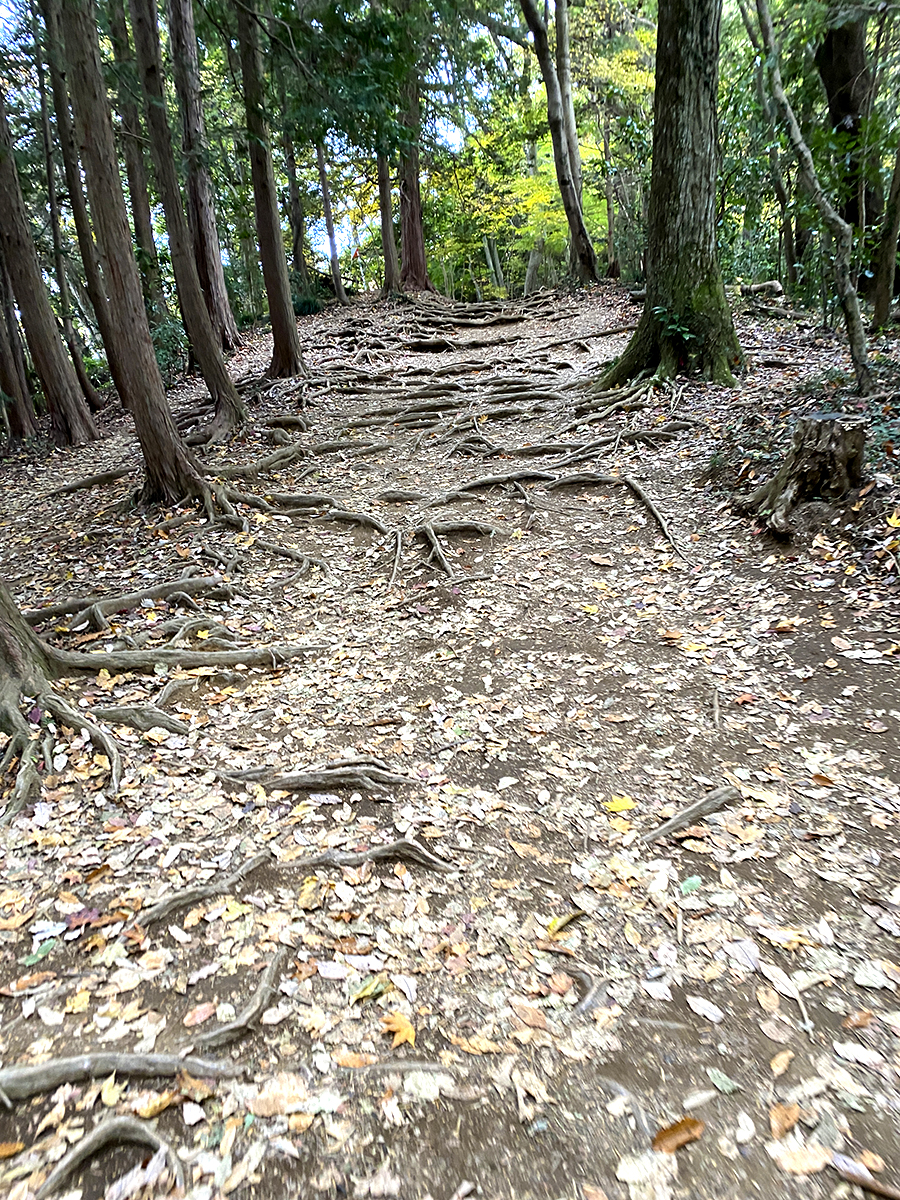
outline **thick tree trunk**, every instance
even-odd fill
[[[670,0],[659,8],[651,183],[646,264],[646,302],[639,326],[620,360],[601,382],[600,387],[614,386],[643,371],[656,371],[665,376],[696,372],[707,378],[728,383],[733,382],[732,371],[743,362],[717,260],[715,204],[717,140],[716,111],[721,0]]]
[[[104,259],[103,268],[108,291],[111,342],[106,348],[115,383],[126,407],[133,417],[145,464],[144,500],[148,503],[173,503],[189,495],[207,498],[208,490],[177,432],[168,405],[155,354],[130,237],[97,38],[97,16],[92,0],[66,0],[61,13],[75,122],[93,218]]]
[[[213,328],[224,350],[232,351],[242,343],[229,302],[225,282],[208,161],[208,147],[201,95],[199,63],[192,0],[168,0],[168,18],[175,83],[182,120],[182,143],[186,164],[186,184],[187,210],[198,274]]]
[[[26,340],[49,407],[54,439],[58,445],[83,444],[99,436],[63,344],[42,276],[34,245],[17,174],[11,136],[6,116],[4,96],[0,91],[0,213],[0,244],[14,294],[21,313]]]
[[[773,97],[781,113],[797,160],[799,173],[809,198],[819,213],[822,221],[834,239],[834,265],[835,287],[843,311],[849,346],[859,390],[863,394],[871,394],[874,386],[867,355],[867,343],[856,290],[853,283],[851,264],[853,229],[840,215],[822,189],[811,155],[784,89],[780,72],[777,46],[767,0],[756,0],[760,31],[770,73]]]
[[[897,268],[897,251],[900,234],[900,146],[898,146],[877,254],[874,280],[872,289],[873,309],[872,327],[879,330],[889,319]]]
[[[569,229],[571,258],[579,279],[584,283],[597,282],[599,275],[596,254],[585,225],[570,154],[566,128],[565,108],[556,67],[550,48],[547,27],[537,6],[536,0],[521,0],[522,11],[532,35],[534,48],[546,89],[548,118],[559,190]]]
[[[273,335],[273,355],[268,374],[272,378],[293,377],[302,372],[302,360],[290,289],[290,282],[282,236],[269,134],[263,109],[263,78],[257,19],[253,8],[241,3],[238,7],[237,18],[243,88],[258,239]]]
[[[379,154],[377,158],[377,168],[381,237],[384,266],[384,279],[381,291],[381,299],[401,291],[400,273],[397,246],[394,231],[390,166],[387,157]]]
[[[745,513],[758,512],[770,529],[779,536],[787,536],[791,533],[790,514],[799,503],[813,499],[836,500],[845,496],[862,481],[866,429],[864,420],[858,417],[846,417],[838,413],[827,413],[801,418],[795,427],[790,448],[778,473],[746,498],[735,500],[735,508]]]
[[[215,332],[200,282],[189,229],[182,203],[166,109],[158,34],[158,17],[155,0],[131,0],[131,13],[136,52],[158,186],[165,212],[172,265],[185,329],[215,407],[215,416],[209,433],[210,441],[225,438],[245,420],[246,411],[223,360],[221,332]]]
[[[323,206],[323,212],[329,245],[329,256],[330,270],[336,298],[340,304],[347,306],[349,303],[342,280],[338,255],[324,147],[319,141],[316,145],[317,162]]]
[[[571,66],[569,0],[555,0],[555,40],[556,66],[561,96],[563,121],[569,156],[569,163],[573,184],[579,203],[582,204],[582,165],[575,113]]]
[[[144,150],[144,142],[137,97],[136,67],[131,53],[123,0],[108,0],[111,42],[118,73],[117,101],[121,123],[121,141],[131,207],[133,229],[146,309],[153,325],[166,321],[168,316],[161,281],[161,276],[153,231]]]
[[[419,143],[421,124],[418,75],[414,73],[408,81],[406,91],[406,108],[402,119],[409,133],[409,142],[400,154],[399,178],[401,240],[401,285],[403,289],[413,291],[436,291],[428,276],[425,246],[420,181]]]
[[[288,185],[288,201],[292,246],[291,269],[304,293],[309,294],[312,289],[305,254],[305,215],[299,187],[294,146],[290,133],[286,130],[283,136],[283,144]]]
[[[4,411],[4,421],[10,442],[17,443],[37,435],[37,426],[30,398],[21,381],[8,322],[15,319],[12,304],[7,302],[5,283],[5,270],[0,251],[0,394],[0,406]]]

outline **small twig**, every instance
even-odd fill
[[[288,952],[287,948],[281,948],[266,968],[250,1000],[232,1021],[217,1028],[196,1036],[189,1045],[194,1049],[208,1049],[219,1048],[243,1037],[254,1026],[265,1009],[277,985],[277,980],[282,970]]]
[[[453,569],[446,557],[438,536],[434,528],[431,524],[426,523],[415,532],[425,538],[430,547],[429,561],[433,558],[448,576],[453,577]]]
[[[150,1126],[133,1116],[115,1116],[100,1122],[71,1149],[58,1164],[37,1193],[37,1200],[41,1200],[57,1189],[82,1162],[112,1142],[133,1142],[150,1146],[155,1151],[163,1150],[169,1161],[179,1189],[184,1190],[185,1182],[181,1163],[173,1146]]]
[[[714,688],[711,695],[713,722],[714,726],[717,731],[720,729],[720,705],[718,688]]]
[[[403,536],[401,530],[396,530],[394,534],[395,543],[392,572],[388,584],[388,588],[393,588],[398,578],[400,569],[402,554],[402,544]]]
[[[740,799],[740,793],[732,785],[725,785],[708,793],[703,797],[666,821],[655,829],[643,835],[641,841],[648,844],[690,825],[697,819],[717,811],[726,805]]]
[[[63,1084],[71,1084],[98,1078],[104,1078],[115,1072],[118,1076],[152,1077],[172,1077],[184,1070],[197,1077],[238,1077],[245,1068],[235,1063],[169,1054],[152,1054],[97,1052],[74,1057],[51,1059],[41,1064],[0,1068],[0,1090],[10,1100],[26,1099],[53,1090]]]
[[[839,1162],[833,1160],[830,1165],[841,1179],[870,1193],[891,1200],[900,1200],[900,1189],[875,1179],[865,1168],[842,1155]]]

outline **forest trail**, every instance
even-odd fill
[[[297,641],[309,652],[284,665],[109,674],[68,685],[71,704],[163,707],[170,728],[111,727],[123,749],[123,787],[109,796],[107,763],[84,736],[60,729],[39,802],[0,830],[0,1090],[0,1195],[28,1200],[81,1135],[115,1112],[158,1131],[161,1149],[116,1196],[165,1194],[179,1164],[191,1197],[394,1196],[406,1200],[592,1200],[802,1198],[842,1195],[834,1164],[863,1163],[900,1189],[900,694],[896,544],[898,489],[884,446],[892,399],[872,422],[871,482],[840,511],[811,505],[792,544],[777,543],[729,508],[729,486],[772,471],[795,416],[836,405],[847,358],[839,341],[809,324],[737,317],[751,369],[736,389],[695,383],[639,388],[613,411],[585,386],[625,341],[638,312],[620,288],[582,297],[540,297],[526,304],[441,307],[439,300],[326,312],[299,322],[310,378],[244,388],[252,419],[243,437],[203,459],[231,491],[237,528],[123,511],[140,463],[124,416],[108,415],[109,437],[84,449],[4,463],[0,572],[25,610],[76,596],[130,594],[192,575],[221,577],[193,611],[148,598],[125,611],[60,618],[36,627],[54,645],[94,650],[179,644],[223,650]],[[175,1055],[188,1049],[233,1073],[171,1063],[144,1080],[109,1058],[31,1081],[13,1068],[78,1054]],[[149,1154],[116,1144],[75,1169],[63,1186],[92,1200]],[[271,347],[260,337],[231,360],[236,380],[250,384],[267,365]],[[660,824],[725,785],[721,806],[654,840]],[[186,431],[202,389],[190,380],[169,395]],[[64,484],[122,466],[134,473],[85,490],[53,495]],[[274,474],[233,471],[279,453]]]

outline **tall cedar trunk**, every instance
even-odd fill
[[[584,283],[596,282],[599,277],[596,255],[586,228],[569,151],[563,100],[557,70],[550,48],[547,26],[537,7],[536,0],[521,0],[522,10],[531,33],[535,52],[546,89],[548,118],[559,190],[569,229],[571,258],[578,277]]]
[[[326,162],[323,144],[319,142],[316,146],[316,153],[323,207],[323,212],[329,245],[329,257],[331,276],[337,300],[343,305],[349,304],[342,280],[338,256]]]
[[[722,382],[732,382],[732,370],[742,364],[742,355],[726,299],[716,252],[715,202],[717,167],[717,133],[716,108],[721,0],[666,0],[660,5],[657,46],[651,185],[649,206],[645,305],[639,326],[618,364],[605,377],[601,386],[614,386],[642,371],[655,370],[666,376],[691,372]]]
[[[136,70],[130,47],[123,0],[109,0],[108,7],[111,37],[118,74],[117,101],[121,123],[122,152],[125,163],[134,234],[146,308],[152,322],[156,325],[168,318],[161,282],[161,276],[153,233],[144,150],[144,140],[139,114]]]
[[[400,152],[399,179],[401,243],[401,263],[400,282],[403,289],[414,291],[435,291],[427,273],[420,180],[419,142],[421,125],[418,76],[414,69],[406,88],[406,106],[402,121],[407,130],[408,142]]]
[[[229,375],[223,358],[221,337],[214,329],[199,280],[190,232],[182,203],[166,109],[158,34],[158,18],[155,0],[131,0],[130,6],[134,39],[157,182],[165,213],[174,276],[185,329],[216,410],[212,433],[214,439],[225,436],[246,418],[244,406]]]
[[[66,188],[75,226],[83,270],[84,282],[102,343],[106,346],[109,342],[110,319],[105,287],[84,194],[81,174],[72,126],[62,53],[58,6],[58,0],[38,0],[45,27],[47,61],[49,70],[59,144],[63,165]]]
[[[571,66],[569,0],[555,0],[555,40],[556,64],[561,96],[565,132],[569,155],[570,169],[575,190],[580,204],[582,200],[582,166],[575,114]]]
[[[92,0],[66,0],[62,8],[62,24],[75,124],[93,218],[103,255],[103,269],[108,291],[111,342],[105,349],[121,399],[133,417],[145,464],[144,500],[148,503],[172,503],[186,496],[207,496],[207,489],[176,430],[168,405],[155,354],[141,289],[141,283],[132,249],[126,208],[118,168],[114,135],[99,52],[96,12]]]
[[[187,210],[198,274],[214,330],[223,348],[228,351],[236,349],[241,341],[236,322],[229,303],[225,282],[208,161],[208,147],[201,95],[199,63],[192,0],[168,0],[168,19],[175,81],[182,121],[182,145],[186,162],[186,188]]]
[[[377,158],[377,168],[381,237],[384,266],[384,278],[381,294],[382,299],[401,290],[400,274],[397,247],[394,230],[390,165],[386,156],[379,154]]]
[[[2,242],[0,242],[0,304],[2,304],[14,367],[21,394],[31,403],[31,396],[24,348],[20,334],[11,283],[2,253]]]
[[[618,278],[621,273],[616,250],[615,229],[615,189],[613,179],[612,162],[610,148],[610,122],[608,117],[604,120],[603,133],[603,145],[605,168],[605,194],[607,213],[607,268],[606,273],[608,278]]]
[[[291,229],[292,250],[291,269],[304,293],[309,294],[311,290],[311,283],[305,256],[305,215],[298,182],[295,151],[291,134],[286,130],[283,136],[283,144],[288,187],[289,220]]]
[[[872,292],[873,306],[872,327],[877,330],[889,319],[895,278],[898,241],[900,234],[900,146],[898,146],[877,254],[874,280]]]
[[[99,412],[103,407],[103,402],[87,374],[72,318],[70,293],[61,236],[59,203],[56,182],[56,166],[54,160],[43,61],[39,56],[37,62],[37,74],[40,106],[41,128],[55,274],[59,293],[59,299],[64,336],[82,393],[91,412]],[[35,16],[35,45],[39,45],[39,33]]]
[[[840,149],[838,164],[844,164],[843,195],[839,210],[843,219],[852,226],[863,229],[877,222],[884,207],[877,164],[868,161],[862,137],[862,123],[869,109],[874,80],[868,65],[866,40],[869,16],[865,15],[828,29],[816,53],[815,60],[826,93],[832,127],[838,136]]]
[[[17,443],[37,434],[37,426],[32,405],[20,378],[9,323],[10,316],[14,320],[12,305],[5,302],[5,270],[2,260],[2,247],[0,247],[0,394],[0,406],[4,411],[4,420],[11,441]]]
[[[3,215],[0,225],[0,242],[12,287],[21,315],[28,348],[45,395],[50,413],[53,437],[58,445],[82,444],[99,436],[82,394],[71,362],[64,347],[44,283],[35,249],[20,187],[3,95],[0,90],[0,211]]]
[[[251,7],[238,5],[238,34],[258,242],[273,334],[273,355],[268,374],[274,378],[293,377],[301,372],[301,354],[290,290],[290,283],[282,236],[269,134],[263,107],[263,76],[256,14]]]
[[[773,98],[781,114],[797,161],[799,177],[810,200],[818,212],[824,228],[833,239],[834,284],[843,312],[850,351],[859,390],[863,394],[871,394],[875,388],[868,360],[866,336],[861,316],[858,297],[852,278],[851,259],[854,229],[841,216],[822,189],[811,154],[784,89],[779,66],[778,50],[767,0],[756,0],[757,15],[771,81]]]

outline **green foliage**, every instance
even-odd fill
[[[180,321],[170,319],[153,327],[151,332],[157,361],[166,386],[170,386],[188,367],[189,347],[183,326]]]

